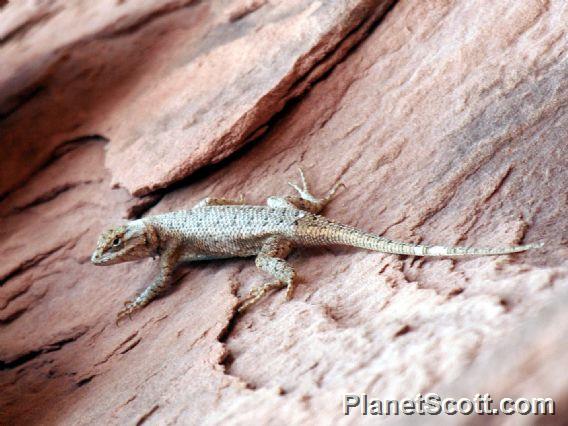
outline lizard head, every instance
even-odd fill
[[[92,255],[91,260],[95,265],[110,265],[140,259],[151,256],[151,250],[148,241],[146,230],[144,224],[140,221],[133,221],[128,224],[112,228],[101,234],[98,241],[96,248]]]

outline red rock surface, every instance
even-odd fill
[[[1,175],[0,194],[11,188],[48,158],[62,141],[85,135],[103,134],[110,139],[106,163],[113,173],[113,181],[139,196],[176,182],[202,166],[225,158],[250,139],[259,135],[270,118],[280,111],[288,100],[298,96],[343,56],[349,48],[363,37],[368,29],[386,10],[392,0],[352,0],[337,2],[290,0],[272,2],[243,0],[202,2],[192,1],[68,2],[61,0],[26,8],[25,4],[6,7],[6,28],[0,27],[0,36],[4,41],[0,54],[4,70],[0,74],[0,87],[7,96],[0,103],[0,114],[4,115],[5,150],[9,164],[27,164],[18,168],[5,168]],[[34,127],[21,127],[21,121],[34,122]],[[23,140],[29,146],[26,151],[19,149]]]
[[[366,393],[377,398],[401,398],[434,391],[454,398],[489,392],[495,397],[552,397],[565,406],[568,393],[565,377],[568,280],[567,247],[568,122],[567,9],[563,1],[397,2],[382,20],[374,2],[49,2],[9,3],[0,10],[0,51],[3,119],[0,123],[2,158],[0,222],[0,424],[142,424],[353,423],[378,419],[342,415],[342,395],[347,392]],[[88,261],[99,231],[129,215],[149,209],[148,214],[186,208],[208,195],[245,196],[251,203],[262,203],[267,195],[289,193],[285,181],[297,179],[296,166],[303,165],[317,190],[324,191],[339,179],[347,185],[325,213],[342,222],[407,241],[492,246],[545,240],[545,248],[509,257],[460,259],[414,259],[344,248],[298,249],[290,258],[302,279],[293,301],[284,304],[282,294],[272,295],[244,316],[235,318],[236,299],[264,279],[249,259],[200,263],[183,268],[172,291],[117,328],[113,320],[122,303],[151,279],[156,267],[151,260],[100,269]],[[226,157],[249,141],[258,128],[264,134],[224,161],[185,178],[188,173]],[[162,187],[160,194],[137,200],[113,182],[139,194]],[[491,421],[533,424],[534,417],[499,417]],[[451,417],[455,423],[477,421],[468,417]],[[562,412],[546,421],[561,424]],[[296,103],[283,104],[303,93]]]

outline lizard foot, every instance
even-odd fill
[[[272,289],[278,289],[282,288],[286,285],[278,280],[254,287],[250,290],[249,295],[240,302],[240,305],[237,310],[239,313],[243,313],[245,311],[251,306],[259,301],[266,293],[268,291]]]
[[[299,168],[299,170],[301,181],[301,187],[300,187],[294,183],[290,182],[288,182],[289,185],[296,190],[303,199],[310,200],[316,200],[316,196],[315,198],[311,193],[310,188],[302,168]]]
[[[340,181],[335,183],[333,187],[328,191],[324,197],[325,203],[326,203],[332,200],[335,195],[337,191],[340,187],[347,188],[345,184]]]
[[[318,203],[324,206],[330,202],[339,188],[342,187],[346,188],[346,185],[344,183],[340,182],[335,183],[333,187],[325,194],[323,198],[319,199],[311,193],[310,187],[308,183],[302,168],[299,168],[299,170],[301,181],[301,187],[291,182],[288,182],[289,185],[297,191],[302,199],[316,203]]]
[[[139,305],[131,301],[127,301],[125,302],[124,303],[124,308],[118,312],[116,319],[116,325],[118,326],[120,321],[127,316],[130,320],[131,318],[131,314],[139,308]]]
[[[287,301],[288,301],[292,300],[295,287],[295,284],[292,280],[287,286],[286,290],[285,299]]]

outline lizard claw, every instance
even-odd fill
[[[312,194],[311,192],[304,173],[300,167],[299,169],[301,180],[301,187],[295,183],[289,182],[288,183],[293,189],[297,191],[304,200],[308,200],[314,202],[318,202],[325,206],[332,199],[339,188],[342,187],[346,188],[346,185],[342,182],[336,182],[333,187],[329,190],[323,198],[319,199]]]
[[[310,194],[310,190],[304,173],[302,168],[298,168],[300,174],[301,184],[301,188],[297,185],[291,182],[288,182],[289,185],[297,191],[300,195],[309,194]]]
[[[237,309],[237,313],[241,314],[243,313],[252,305],[258,300],[258,294],[253,294],[253,290],[255,290],[254,288],[250,291],[249,295],[240,301],[239,301]]]
[[[248,296],[241,300],[237,309],[237,313],[242,313],[264,296],[268,290],[281,288],[285,285],[281,282],[277,280],[276,281],[270,282],[260,286],[256,286],[251,289]]]
[[[238,303],[240,304],[239,305],[237,309],[237,313],[241,314],[245,312],[248,308],[251,304],[252,306],[251,298],[248,297]]]
[[[120,322],[123,318],[127,317],[131,320],[131,314],[137,309],[137,305],[130,301],[126,301],[125,303],[124,301],[124,308],[118,312],[115,323],[118,327]]]
[[[297,185],[291,182],[288,182],[288,186],[289,185],[300,194],[301,194],[305,191],[302,189]]]
[[[303,169],[300,167],[298,167],[302,184],[304,191],[309,192],[309,186],[306,179]]]
[[[256,302],[260,296],[259,293],[259,289],[258,287],[254,287],[249,291],[249,295],[241,300],[238,305],[237,311],[238,313],[242,313],[247,310],[250,306]]]
[[[294,183],[290,182],[288,182],[289,185],[300,194],[301,197],[308,200],[315,200],[316,198],[311,194],[309,186],[302,168],[299,168],[300,177],[301,181],[301,187]]]
[[[337,182],[328,192],[325,196],[324,199],[329,201],[330,200],[332,199],[339,188],[344,187],[342,188],[347,188],[345,184],[344,183],[340,181],[341,182]]]
[[[288,301],[292,300],[294,291],[294,286],[288,286],[286,290],[285,296],[285,300]]]

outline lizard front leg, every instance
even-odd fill
[[[210,206],[234,205],[244,205],[246,202],[242,194],[239,199],[235,200],[235,199],[220,198],[208,197],[203,199],[197,203],[194,207],[195,208]]]
[[[308,182],[302,169],[299,169],[302,187],[290,182],[289,183],[299,194],[301,196],[273,197],[269,197],[267,200],[267,204],[271,207],[291,207],[317,214],[332,200],[339,187],[345,186],[342,182],[337,182],[322,198],[318,198],[311,193]]]
[[[153,282],[132,301],[125,302],[125,306],[117,315],[116,323],[126,316],[130,316],[135,311],[140,309],[148,304],[156,297],[160,294],[167,288],[171,281],[173,273],[180,259],[180,254],[181,250],[176,246],[168,247],[160,256],[160,270]]]
[[[270,290],[286,287],[286,299],[290,300],[293,294],[295,283],[296,274],[292,266],[285,261],[292,248],[291,242],[280,237],[270,237],[265,242],[255,260],[256,266],[261,270],[273,276],[276,280],[251,289],[249,296],[242,301],[237,311],[242,312],[257,302]]]

